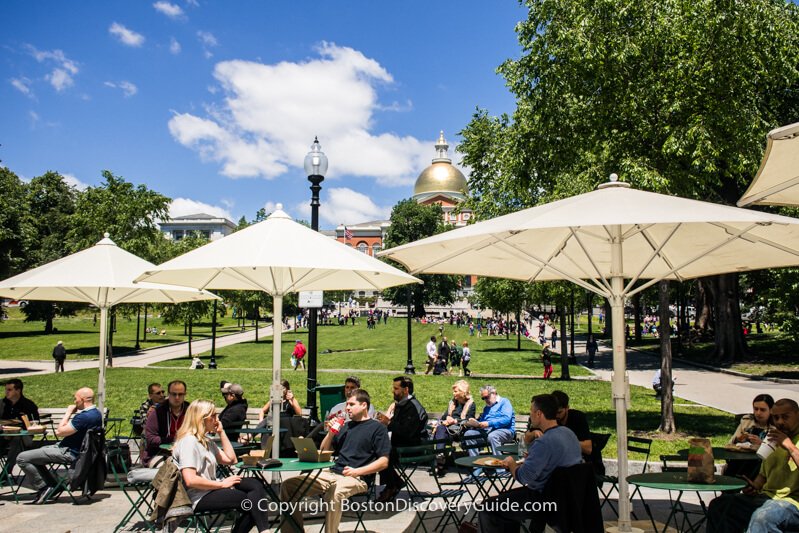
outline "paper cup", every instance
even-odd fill
[[[758,457],[759,457],[763,460],[767,459],[775,450],[773,443],[767,441],[763,441],[756,453]]]

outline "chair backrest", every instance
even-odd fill
[[[590,464],[580,463],[569,467],[559,467],[554,470],[544,489],[542,503],[556,502],[556,509],[544,509],[546,523],[559,531],[576,531],[590,533],[600,533],[604,530],[599,497],[595,484],[595,477],[593,469]]]
[[[628,436],[628,441],[627,448],[628,452],[643,454],[645,457],[642,472],[646,472],[652,444],[652,439],[632,436]]]
[[[662,472],[685,472],[687,469],[687,465],[677,465],[673,464],[674,461],[685,463],[686,458],[678,455],[660,455],[660,459],[662,463]]]

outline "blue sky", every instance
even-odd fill
[[[444,130],[454,162],[457,134],[468,122],[476,106],[488,108],[493,115],[514,110],[514,101],[494,69],[506,59],[520,55],[513,26],[526,12],[513,0],[371,1],[287,2],[271,1],[7,1],[0,3],[0,160],[26,180],[50,170],[61,172],[80,187],[98,184],[104,168],[173,198],[172,216],[201,212],[252,219],[257,209],[280,203],[295,217],[309,219],[309,190],[301,162],[316,134],[331,164],[322,190],[321,225],[326,228],[385,217],[397,201],[410,196],[414,179],[431,161],[439,130]]]

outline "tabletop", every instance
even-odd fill
[[[510,454],[508,455],[488,455],[468,456],[456,458],[455,462],[458,466],[462,466],[472,468],[486,468],[503,469],[506,467],[502,465],[491,465],[475,464],[476,460],[492,458],[502,461],[509,457],[517,458],[517,454]]]
[[[712,450],[714,460],[723,460],[728,461],[732,460],[755,461],[759,461],[762,459],[753,452],[740,452],[728,450],[723,447],[713,447]],[[687,458],[689,454],[689,448],[678,450],[677,455]]]
[[[628,483],[643,487],[663,490],[686,491],[733,491],[742,489],[746,486],[746,482],[739,478],[721,475],[715,475],[715,483],[699,483],[689,482],[687,476],[687,472],[657,472],[653,473],[648,473],[632,475],[627,478]]]
[[[335,462],[330,461],[326,462],[307,462],[294,458],[281,458],[280,460],[283,464],[280,466],[268,468],[257,467],[259,466],[242,465],[240,468],[243,470],[247,470],[261,472],[290,472],[316,470],[329,468],[335,465]]]
[[[35,435],[30,433],[26,430],[19,430],[21,431],[11,432],[0,432],[0,437],[22,437],[32,435]]]

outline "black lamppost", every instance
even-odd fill
[[[139,334],[140,332],[140,321],[141,313],[140,304],[137,304],[137,326],[136,337],[135,350],[140,350]]]
[[[405,374],[415,374],[415,369],[412,358],[412,297],[413,291],[410,285],[406,286],[407,304],[407,361],[405,369]]]
[[[217,300],[214,300],[213,304],[212,327],[212,340],[211,353],[209,365],[209,369],[217,369],[217,365],[215,357],[216,332],[217,318]]]
[[[311,201],[311,228],[315,231],[319,231],[319,212],[321,184],[328,167],[328,159],[322,151],[317,137],[311,146],[311,150],[304,158],[304,169],[311,185],[312,196]],[[309,317],[307,396],[307,406],[310,412],[310,421],[319,421],[316,401],[317,371],[317,308],[309,308]]]

